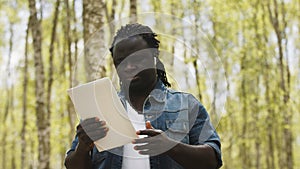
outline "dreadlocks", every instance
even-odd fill
[[[154,37],[158,36],[147,26],[146,26],[136,23],[132,24],[128,24],[124,26],[121,27],[117,32],[114,38],[111,46],[110,49],[112,56],[114,56],[113,49],[116,44],[125,39],[135,36],[140,36],[145,40],[149,47],[150,48],[154,48],[155,50],[154,57],[158,58],[157,59],[157,63],[156,67],[157,73],[157,77],[162,81],[165,86],[170,87],[171,85],[168,81],[166,75],[165,68],[162,62],[161,62],[158,57],[159,53],[158,47],[159,49],[159,44],[160,42]]]

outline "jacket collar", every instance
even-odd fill
[[[166,87],[160,79],[158,79],[158,80],[155,87],[150,93],[148,97],[148,98],[152,98],[158,102],[164,102],[166,99],[167,88]],[[124,93],[125,93],[122,89],[119,93],[119,95],[122,100],[126,100],[125,97]]]

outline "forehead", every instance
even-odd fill
[[[115,45],[114,50],[113,48],[114,52],[115,55],[124,54],[129,54],[140,50],[149,48],[149,47],[146,41],[140,36],[133,36],[135,37],[130,37],[121,41]]]

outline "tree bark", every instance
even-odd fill
[[[12,93],[9,99],[10,99],[10,109],[11,113],[10,114],[11,118],[11,122],[10,125],[14,126],[18,126],[16,125],[16,121],[14,115],[14,111],[15,113],[14,108],[14,85],[12,85],[11,89],[11,93]],[[16,163],[16,155],[18,154],[14,153],[11,153],[11,166],[9,167],[14,168],[16,168],[17,164]],[[10,151],[8,152],[16,152],[16,139],[13,139],[10,141],[11,145],[9,149]],[[15,131],[11,130],[10,133],[16,136],[18,135],[18,131]]]
[[[59,8],[60,4],[60,0],[57,0],[55,5],[55,9],[54,16],[52,24],[51,38],[49,50],[49,61],[48,76],[47,93],[47,99],[46,104],[47,102],[47,117],[45,118],[50,119],[51,117],[51,96],[52,92],[53,76],[54,64],[53,66],[54,49],[54,45],[56,38],[56,29],[58,20]]]
[[[46,104],[45,89],[45,85],[44,87],[45,82],[44,67],[42,57],[42,35],[41,20],[38,19],[37,14],[36,4],[35,0],[29,0],[29,5],[31,21],[30,24],[31,31],[33,42],[34,55],[35,77],[35,88],[36,106],[36,110],[38,137],[38,169],[49,169],[50,165],[50,122],[48,118],[49,116],[47,110]]]
[[[137,0],[130,0],[130,13],[129,11],[130,21],[132,23],[136,23],[138,21],[137,14]]]
[[[7,162],[7,149],[6,151],[7,143],[7,129],[6,125],[2,125],[5,127],[3,127],[3,131],[1,141],[2,157],[2,165],[1,165],[3,169],[7,168],[6,165],[7,165],[6,160]]]
[[[270,21],[276,34],[279,56],[278,60],[279,64],[280,76],[280,88],[282,92],[282,104],[280,104],[280,109],[283,115],[283,125],[282,123],[283,128],[282,130],[284,138],[283,142],[285,147],[282,147],[282,151],[285,152],[280,154],[282,155],[281,160],[282,163],[281,168],[293,169],[293,142],[292,129],[291,131],[292,125],[292,115],[289,109],[289,105],[290,95],[289,91],[290,79],[290,72],[288,62],[284,62],[284,47],[286,48],[283,43],[283,40],[287,40],[285,31],[287,24],[285,20],[284,2],[281,3],[281,12],[276,0],[273,0],[273,6],[268,2],[268,9]]]
[[[84,51],[86,77],[87,81],[91,81],[106,75],[105,62],[105,58],[100,54],[104,54],[105,49],[104,44],[104,31],[99,29],[104,25],[104,21],[105,3],[101,0],[83,0],[83,13],[84,39],[84,44],[85,42]]]
[[[266,160],[267,168],[275,168],[275,164],[274,147],[274,140],[272,132],[274,127],[273,126],[273,122],[275,122],[271,119],[274,119],[274,110],[270,107],[272,106],[268,106],[267,110],[268,114],[266,119],[267,123],[267,139],[268,145],[266,153],[267,154]],[[265,98],[267,106],[272,104],[270,94],[270,81],[268,73],[264,73],[264,78],[266,90]],[[269,64],[266,58],[265,61],[265,72],[268,72],[269,70]]]
[[[116,11],[114,6],[118,4],[117,3],[116,0],[112,0],[112,6],[111,11],[108,11],[108,8],[106,3],[106,8],[105,13],[106,19],[109,24],[109,32],[110,30],[109,36],[110,34],[109,38],[111,42],[113,39],[114,34],[115,36],[115,23],[113,22],[115,18]],[[112,59],[108,59],[107,68],[109,70],[113,70],[114,68],[113,61]],[[109,71],[107,76],[112,78],[114,73],[113,71]]]
[[[66,14],[66,19],[67,21],[65,26],[64,27],[65,37],[66,41],[64,44],[65,48],[63,53],[67,55],[67,63],[68,67],[69,75],[68,79],[70,88],[76,86],[77,84],[77,71],[74,71],[74,63],[77,63],[77,45],[78,41],[76,27],[74,27],[74,29],[71,35],[71,22],[69,21],[73,20],[75,25],[76,24],[75,7],[75,2],[73,2],[72,9],[70,8],[68,0],[65,0]],[[75,110],[71,101],[69,97],[67,99],[67,104],[68,118],[71,130],[70,129],[69,137],[69,141],[71,141],[74,137],[74,128],[76,117],[76,115]],[[74,41],[75,45],[75,54],[72,56],[71,46],[73,42]],[[74,40],[71,39],[74,37]],[[73,17],[72,15],[73,12]]]
[[[271,96],[271,88],[270,90],[271,84],[269,75],[270,69],[270,65],[269,61],[268,54],[265,50],[263,53],[264,59],[263,60],[264,69],[263,73],[264,85],[266,89],[265,95],[265,99],[266,105],[270,105],[267,107],[266,126],[266,130],[268,131],[266,136],[267,144],[269,146],[266,147],[265,154],[269,154],[266,157],[266,164],[267,168],[275,168],[275,144],[273,132],[274,130],[274,126],[276,125],[273,119],[274,119],[274,109],[272,105]],[[261,7],[263,11],[262,14],[262,25],[263,33],[262,31],[264,45],[269,43],[267,35],[266,12],[267,13],[264,3],[261,3]]]
[[[22,110],[22,120],[21,139],[21,165],[22,167],[26,165],[26,148],[27,144],[26,137],[25,137],[27,132],[26,128],[27,124],[27,95],[28,77],[28,41],[30,25],[30,19],[29,17],[26,31],[25,44],[25,52],[24,56],[25,56],[24,60],[24,64],[23,86],[23,91]]]
[[[247,85],[246,82],[247,77],[245,75],[246,66],[245,68],[246,62],[246,54],[244,53],[241,59],[241,69],[240,71],[242,75],[241,86],[241,95],[240,95],[242,110],[242,126],[241,137],[241,141],[239,149],[239,154],[241,158],[243,164],[242,169],[246,169],[249,167],[248,158],[246,153],[249,153],[246,143],[248,140],[247,141],[247,136],[248,118],[248,107],[246,85]]]

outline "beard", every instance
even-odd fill
[[[156,71],[152,69],[148,69],[140,72],[130,80],[123,80],[122,83],[122,88],[127,96],[134,95],[136,96],[141,95],[149,94],[153,89],[156,83],[157,79],[156,75]]]

